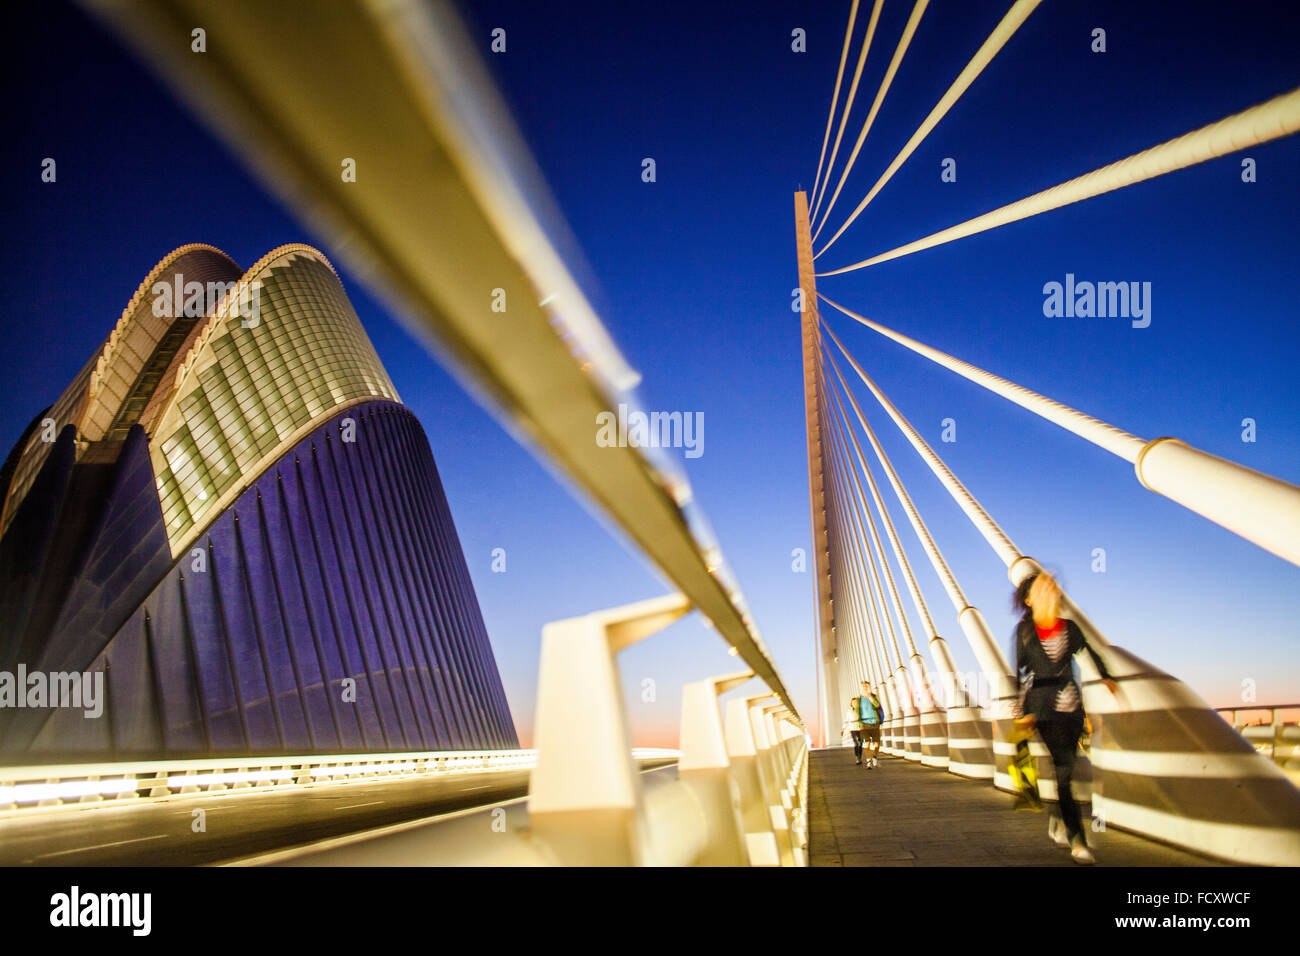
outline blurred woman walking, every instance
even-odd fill
[[[1015,605],[1023,613],[1015,633],[1015,662],[1020,691],[1020,709],[1030,730],[1037,729],[1050,753],[1055,770],[1060,818],[1053,814],[1049,817],[1049,837],[1059,845],[1070,847],[1074,861],[1089,865],[1096,860],[1087,844],[1078,806],[1071,791],[1074,766],[1085,719],[1080,689],[1073,672],[1073,656],[1086,649],[1111,694],[1118,688],[1101,658],[1088,643],[1082,629],[1072,620],[1059,618],[1060,588],[1050,574],[1042,571],[1023,580],[1016,591]]]

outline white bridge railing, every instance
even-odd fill
[[[725,725],[717,697],[754,678],[750,671],[707,678],[684,687],[677,780],[658,783],[650,800],[641,775],[631,761],[626,711],[617,664],[618,652],[653,634],[692,609],[688,598],[674,594],[550,624],[543,631],[535,733],[538,756],[527,803],[529,840],[544,849],[543,859],[565,865],[805,865],[806,857],[807,734],[799,720],[771,690],[727,702]]]
[[[1300,723],[1283,721],[1283,712],[1300,711],[1300,704],[1246,704],[1236,707],[1214,709],[1259,752],[1270,759],[1285,771],[1294,774],[1300,773]],[[1268,713],[1268,722],[1243,722],[1241,714]]]

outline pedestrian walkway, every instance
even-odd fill
[[[988,781],[972,781],[904,759],[881,755],[879,768],[871,770],[855,764],[851,747],[810,752],[808,808],[811,866],[1074,866],[1068,850],[1054,845],[1047,836],[1047,814],[1010,810],[1014,797],[992,787]],[[1217,866],[1213,861],[1112,828],[1088,837],[1101,866]],[[1089,807],[1082,807],[1086,819],[1090,818]]]

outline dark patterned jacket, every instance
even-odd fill
[[[1087,651],[1103,679],[1110,679],[1111,675],[1102,660],[1088,643],[1082,630],[1073,620],[1062,618],[1067,630],[1067,652],[1057,661],[1053,661],[1044,648],[1037,634],[1032,615],[1028,610],[1016,627],[1015,667],[1020,690],[1022,712],[1026,714],[1033,714],[1040,723],[1054,717],[1057,695],[1065,685],[1073,683],[1078,691],[1073,672],[1073,659],[1082,649]]]

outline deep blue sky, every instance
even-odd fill
[[[648,407],[705,413],[705,454],[684,466],[801,710],[815,712],[810,577],[790,571],[791,549],[808,546],[808,515],[797,318],[788,308],[795,275],[791,193],[813,183],[849,3],[481,3],[470,12],[472,29],[597,279],[592,298],[643,382]],[[1144,437],[1166,435],[1300,483],[1300,337],[1295,279],[1300,213],[1300,138],[1292,137],[1034,219],[821,283],[826,294],[882,322]],[[54,2],[24,14],[6,63],[4,342],[0,363],[0,442],[7,450],[33,415],[56,397],[102,339],[146,271],[172,247],[195,240],[215,244],[245,265],[287,240],[324,244],[290,216],[109,37],[76,10]],[[1129,465],[832,313],[827,320],[1023,550],[1060,570],[1071,593],[1110,638],[1182,678],[1216,704],[1237,704],[1246,679],[1263,702],[1300,699],[1298,569],[1140,487]],[[1071,4],[1048,1],[1027,23],[818,267],[836,267],[894,247],[1220,118],[1300,84],[1300,19],[1275,4]],[[517,722],[529,737],[540,629],[547,621],[661,593],[665,584],[462,391],[345,271],[345,285],[400,393],[425,424],[450,500]],[[847,215],[1001,17],[1008,4],[936,1],[926,15],[832,218]],[[1001,564],[863,390],[864,405],[967,592],[1002,638],[1010,635],[1009,587]],[[733,668],[722,642],[691,617],[621,659],[640,741],[674,740],[680,682]],[[1041,287],[1065,277],[1153,283],[1152,326],[1138,331],[1121,319],[1044,319]],[[912,4],[887,0],[841,152],[842,165]],[[945,595],[901,522],[924,591],[961,664],[973,667]],[[488,55],[489,31],[507,29],[507,53]],[[44,156],[58,159],[58,184],[38,181]],[[1257,159],[1258,182],[1240,182],[1241,154]],[[957,419],[958,442],[938,444],[941,420]],[[1089,52],[1094,26],[1108,30],[1108,53]],[[957,159],[957,183],[940,183],[942,158]],[[507,573],[489,571],[494,547],[507,549]],[[1107,573],[1089,571],[1094,547],[1107,549]],[[1258,421],[1258,442],[1240,441],[1242,418]],[[641,182],[642,158],[656,159],[658,182]],[[790,51],[793,28],[807,30],[807,53]],[[641,701],[644,680],[656,681],[655,701]]]

